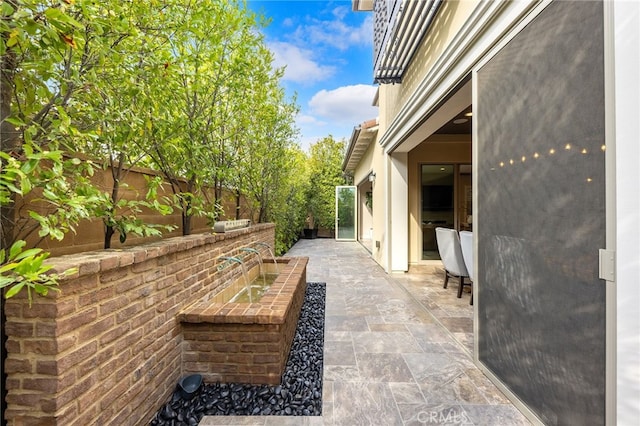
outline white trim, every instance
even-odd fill
[[[605,193],[606,237],[606,249],[615,251],[616,243],[616,207],[615,190],[616,186],[615,163],[616,138],[615,133],[615,66],[614,27],[613,2],[605,1],[603,5],[604,47],[604,65],[605,139]],[[605,424],[610,425],[616,424],[616,356],[617,342],[616,332],[617,298],[615,281],[606,280],[605,304]]]
[[[409,220],[408,203],[408,157],[407,153],[395,153],[388,156],[389,169],[390,209],[390,213],[388,225],[390,240],[389,255],[390,259],[389,270],[392,272],[408,272],[408,237],[409,233],[408,224]]]
[[[475,277],[472,287],[473,297],[474,302],[473,309],[473,334],[474,338],[473,345],[473,356],[474,364],[480,365],[479,356],[479,342],[477,337],[479,334],[479,314],[478,310],[479,300],[478,287],[482,284],[478,273],[479,269],[478,264],[478,239],[476,232],[473,242],[473,253]],[[482,218],[478,210],[478,168],[479,154],[477,146],[478,135],[477,120],[472,120],[472,200],[473,222],[473,229],[480,229]],[[475,116],[478,117],[478,76],[477,78],[478,69],[474,69],[472,73],[472,103]]]
[[[608,23],[613,45],[607,46],[613,49],[605,58],[614,60],[612,74],[606,84],[613,84],[613,99],[615,111],[614,123],[610,123],[615,130],[615,140],[614,153],[609,150],[609,140],[607,140],[607,157],[615,157],[616,203],[615,207],[616,239],[615,243],[616,257],[616,277],[615,290],[618,296],[616,303],[616,405],[612,407],[616,412],[615,425],[636,425],[640,416],[640,369],[640,315],[637,310],[640,299],[640,287],[638,283],[640,268],[638,249],[640,245],[640,229],[638,225],[638,216],[640,209],[640,168],[640,123],[638,119],[640,108],[640,3],[636,0],[605,3],[613,17]]]
[[[538,2],[533,0],[525,0],[512,2],[490,1],[481,1],[465,23],[427,73],[413,95],[401,109],[379,141],[385,152],[393,152],[402,142],[405,138],[419,126],[421,120],[429,115],[433,110],[464,77],[469,74],[473,66],[491,47],[495,40],[499,39]]]

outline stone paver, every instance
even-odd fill
[[[442,289],[442,275],[417,273],[387,275],[358,242],[339,242],[329,239],[300,240],[289,252],[289,256],[308,256],[307,281],[327,283],[323,391],[323,415],[314,417],[223,417],[207,416],[200,422],[200,426],[221,425],[469,425],[530,425],[528,421],[482,373],[472,362],[473,336],[473,309],[469,305],[469,295],[465,294],[461,300],[456,298],[457,282],[451,282],[448,289]]]

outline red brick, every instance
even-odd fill
[[[119,263],[120,267],[124,267],[130,265],[134,263],[135,255],[133,252],[120,252],[119,255]]]
[[[146,255],[146,261],[139,263],[137,263],[137,255],[136,258],[136,262],[132,266],[132,271],[136,273],[141,273],[153,269],[157,268],[157,261],[154,257],[154,253],[150,253],[148,249]]]
[[[78,348],[71,352],[60,357],[59,361],[59,368],[63,371],[65,371],[80,363],[84,361],[93,355],[97,353],[98,343],[95,341],[91,341],[83,346]]]
[[[59,405],[63,406],[73,401],[75,401],[87,392],[96,385],[98,379],[95,375],[91,375],[81,380],[75,380],[72,382],[72,386],[66,386],[65,391],[60,393],[56,399]]]
[[[98,285],[99,281],[99,276],[96,274],[91,274],[89,275],[80,276],[77,278],[66,280],[61,286],[62,294],[66,297],[73,295],[81,294],[87,292],[94,291]]]
[[[30,390],[41,391],[47,393],[53,393],[57,391],[58,387],[58,380],[54,378],[24,378],[22,381],[22,388],[26,390]]]
[[[105,317],[94,323],[87,326],[80,330],[78,336],[80,341],[85,341],[97,336],[108,330],[115,325],[115,319],[114,315],[110,315]]]
[[[112,299],[108,300],[104,302],[99,305],[100,309],[100,315],[106,315],[114,312],[122,308],[128,304],[128,300],[126,295],[121,294]]]
[[[106,332],[101,336],[99,341],[101,346],[106,345],[116,340],[124,335],[129,332],[130,328],[130,323],[124,323],[118,325],[112,329]]]
[[[82,258],[78,266],[79,275],[82,276],[94,274],[98,273],[100,270],[100,259],[92,259],[87,257],[83,259]]]
[[[120,364],[119,368],[115,371],[115,377],[116,381],[120,381],[125,379],[128,376],[135,370],[138,368],[143,368],[141,365],[143,361],[143,357],[142,354],[138,354],[131,358],[127,359],[124,364]]]
[[[103,275],[104,276],[106,271],[109,271],[113,269],[118,267],[120,262],[118,255],[106,255],[100,260],[100,264],[101,280]]]
[[[24,410],[19,410],[8,408],[5,413],[5,418],[9,421],[7,423],[22,426],[50,426],[56,424],[56,418],[50,415],[35,415],[32,409]]]
[[[87,306],[93,304],[97,304],[105,300],[112,298],[115,294],[115,290],[113,286],[107,286],[100,289],[96,291],[80,295],[78,299],[78,303],[80,307]]]
[[[75,418],[76,419],[71,419],[71,422],[64,426],[84,426],[88,424],[96,424],[94,419],[100,415],[100,411],[98,405],[93,405],[83,411],[78,409],[80,415]]]
[[[79,395],[77,399],[78,407],[79,412],[87,412],[91,406],[97,406],[99,409],[99,402],[100,398],[103,394],[103,390],[99,387],[95,387],[90,389]]]
[[[44,339],[40,340],[27,340],[23,342],[23,348],[26,353],[31,353],[43,355],[53,355],[57,354],[57,346],[56,341],[49,339]]]
[[[16,338],[25,337],[33,337],[34,333],[34,323],[30,322],[21,322],[13,320],[8,320],[5,324],[5,330],[7,335],[12,336]]]
[[[158,264],[159,266],[163,266],[169,264],[176,263],[176,253],[170,253],[166,255],[159,258],[158,259]]]
[[[123,294],[140,285],[143,281],[142,275],[138,274],[133,275],[129,275],[129,277],[116,283],[116,294]]]
[[[7,318],[16,317],[20,318],[22,315],[23,307],[28,307],[28,304],[26,304],[21,300],[16,300],[8,299],[5,301],[4,312]]]
[[[6,397],[6,403],[12,405],[20,407],[38,407],[43,399],[48,397],[39,392],[37,393],[27,393],[23,392],[19,393],[15,392],[9,392]]]
[[[136,328],[144,326],[144,325],[152,320],[155,314],[154,310],[148,309],[138,315],[132,318],[131,319],[131,324],[132,328]]]
[[[73,315],[64,318],[58,321],[57,328],[57,334],[63,334],[72,331],[76,330],[82,326],[90,323],[93,321],[95,321],[98,315],[98,311],[97,307],[93,306],[83,311]]]
[[[59,370],[57,361],[47,360],[37,360],[36,365],[36,373],[39,374],[46,375],[55,376],[59,374]]]
[[[253,357],[253,362],[257,364],[275,364],[280,362],[280,360],[278,356],[273,354],[254,354]]]
[[[131,304],[130,304],[121,310],[116,314],[116,322],[119,324],[129,320],[135,315],[142,311],[143,307],[143,303],[137,301]]]
[[[67,315],[71,313],[76,311],[76,302],[71,297],[66,299],[60,299],[56,301],[57,313],[58,317]],[[82,307],[80,305],[80,310]]]
[[[128,380],[123,380],[115,385],[111,390],[104,394],[100,402],[100,408],[103,410],[107,410],[113,403],[117,398],[121,397],[124,392],[128,389],[129,385]]]
[[[21,359],[9,358],[5,360],[5,372],[8,374],[27,373],[31,373],[33,370],[33,366],[30,360],[26,359]]]

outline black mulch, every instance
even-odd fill
[[[322,415],[322,382],[326,283],[308,283],[306,293],[288,361],[280,385],[255,385],[235,383],[224,383],[204,384],[190,400],[184,400],[177,388],[172,397],[156,414],[150,424],[154,425],[197,425],[205,415],[212,416],[216,415],[235,416],[258,415],[308,416]]]

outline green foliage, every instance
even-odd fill
[[[171,200],[160,200],[157,195],[157,188],[161,183],[160,179],[156,178],[154,179],[147,179],[148,190],[144,199],[134,198],[136,199],[119,198],[114,202],[114,198],[107,193],[101,193],[101,203],[94,209],[93,216],[101,219],[107,228],[111,229],[119,234],[119,241],[124,244],[128,235],[133,234],[143,237],[154,236],[161,236],[163,231],[169,232],[176,228],[172,225],[162,225],[147,223],[143,222],[139,217],[145,208],[152,211],[155,211],[163,215],[167,215],[172,213],[173,209],[171,205]],[[128,186],[124,184],[120,184],[119,188],[124,189]]]
[[[47,151],[26,143],[22,148],[23,152],[22,156],[18,157],[0,151],[0,201],[5,208],[14,202],[14,195],[32,196],[31,205],[39,205],[46,215],[30,210],[28,215],[38,223],[38,236],[61,240],[66,232],[75,231],[75,226],[80,220],[88,218],[98,201],[98,193],[86,180],[93,170],[91,163],[83,163],[76,159],[66,159],[60,151]],[[0,288],[10,288],[5,294],[6,298],[12,297],[23,289],[27,290],[30,304],[32,299],[32,290],[41,295],[46,295],[50,289],[57,289],[58,279],[75,271],[71,269],[59,274],[48,274],[50,266],[43,264],[50,254],[38,248],[24,249],[26,242],[20,239],[14,240],[16,233],[10,236],[3,235],[3,243],[10,251],[0,250]],[[73,170],[73,179],[69,178],[69,170]],[[25,228],[18,226],[21,231]]]
[[[54,239],[61,240],[66,232],[75,231],[75,225],[81,220],[91,217],[92,211],[99,203],[99,193],[88,181],[93,172],[93,166],[90,162],[64,158],[62,151],[49,151],[25,143],[22,147],[23,153],[19,158],[0,151],[0,199],[5,206],[14,202],[13,195],[32,196],[31,205],[40,207],[40,214],[34,210],[29,210],[29,216],[39,224],[39,237],[50,237]],[[16,242],[8,238],[4,240],[7,246]],[[19,229],[23,229],[24,224],[18,223]]]
[[[332,136],[328,136],[311,145],[309,163],[309,185],[307,193],[308,211],[312,216],[316,226],[333,230],[335,226],[335,186],[346,184],[342,171],[342,163],[345,147],[345,141],[336,141]]]
[[[63,276],[72,274],[76,272],[75,268],[69,269],[61,274],[48,273],[52,266],[42,263],[50,255],[38,248],[23,250],[26,242],[20,239],[11,246],[7,253],[5,249],[0,250],[0,289],[9,288],[5,293],[5,298],[10,298],[16,295],[23,289],[27,290],[29,303],[31,306],[32,298],[32,290],[45,297],[50,290],[60,291],[57,287],[59,279]]]
[[[275,248],[276,253],[280,255],[288,251],[289,249],[297,240],[302,231],[307,214],[307,202],[308,172],[307,155],[295,146],[287,152],[286,157],[289,161],[289,167],[287,175],[280,190],[280,198],[272,210],[272,221],[276,223]]]
[[[128,2],[116,0],[35,1],[3,1],[0,6],[0,51],[3,67],[0,103],[0,200],[4,209],[1,228],[4,247],[12,246],[34,231],[41,237],[61,239],[84,219],[100,218],[105,226],[105,247],[109,247],[111,236],[118,233],[122,242],[131,234],[155,236],[171,228],[142,222],[141,213],[150,210],[168,214],[177,208],[183,215],[183,233],[189,233],[190,216],[206,216],[212,224],[221,213],[221,190],[229,187],[239,191],[249,200],[259,221],[277,221],[277,246],[283,251],[294,242],[303,218],[307,180],[299,171],[304,155],[294,148],[296,102],[285,100],[279,81],[283,73],[273,69],[273,58],[257,29],[264,21],[250,13],[242,1],[205,0],[194,2],[175,0]],[[17,262],[4,257],[2,279],[16,292],[23,288],[37,290],[54,285],[57,275],[43,282],[46,271],[41,261],[49,254],[26,251],[19,268],[6,266]],[[127,175],[134,166],[151,167],[162,173],[171,186],[173,197],[158,198],[158,181],[150,182],[146,196],[125,197]],[[112,181],[98,188],[91,180],[97,166],[112,170]],[[27,215],[16,215],[7,206],[14,206],[16,197],[31,197]],[[78,151],[98,162],[76,159]],[[214,198],[207,196],[206,188],[214,188]]]

